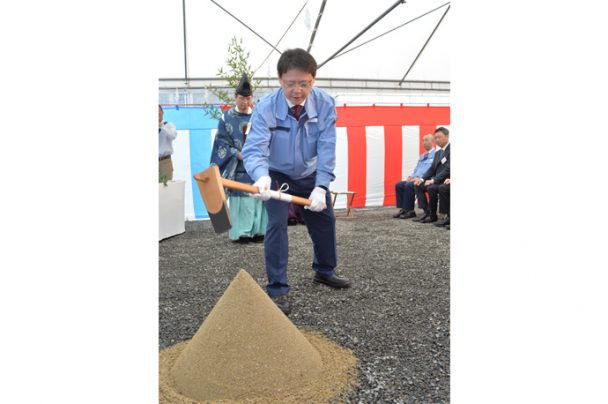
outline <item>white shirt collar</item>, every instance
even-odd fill
[[[296,105],[291,102],[290,101],[286,96],[285,99],[287,102],[290,109],[291,109],[294,105]],[[303,108],[305,104],[305,103],[307,99],[306,99],[300,104]]]
[[[247,114],[251,114],[252,112],[252,108],[250,107],[249,106],[247,112],[244,112]],[[237,111],[239,113],[244,113],[242,112],[240,111],[236,105],[235,106],[235,111]]]

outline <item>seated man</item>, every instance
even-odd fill
[[[392,216],[395,218],[408,219],[416,216],[414,209],[415,198],[414,185],[414,180],[421,178],[423,174],[427,171],[432,164],[435,152],[433,148],[434,144],[434,138],[432,134],[428,134],[423,137],[423,147],[425,148],[426,152],[421,155],[415,168],[411,175],[404,181],[399,182],[395,184],[396,196],[396,207],[401,209],[397,213]],[[419,206],[421,205],[419,201]]]
[[[438,189],[439,197],[439,213],[443,213],[447,215],[442,222],[435,223],[435,226],[447,228],[449,231],[450,225],[450,178],[447,178],[444,183],[440,185]]]
[[[414,182],[417,196],[420,204],[427,205],[421,207],[425,212],[421,218],[413,220],[424,223],[437,222],[438,192],[439,187],[450,175],[450,154],[449,131],[445,127],[440,127],[434,132],[436,144],[442,149],[436,151],[431,167],[427,171],[422,177]],[[425,192],[429,195],[428,205],[426,203]]]

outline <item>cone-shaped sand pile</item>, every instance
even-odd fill
[[[307,379],[316,378],[322,370],[322,361],[318,352],[268,297],[248,273],[241,269],[186,348],[178,358],[171,372],[179,391],[186,395],[199,400],[224,399],[237,398],[246,395],[259,393],[267,389],[280,389],[290,386],[297,386]]]
[[[195,335],[190,341],[168,349],[161,353],[161,402],[180,402],[185,399],[195,400],[200,402],[220,400],[258,402],[272,402],[325,401],[339,394],[343,394],[356,380],[356,360],[350,352],[317,335],[300,332],[278,308],[247,272],[241,269]]]

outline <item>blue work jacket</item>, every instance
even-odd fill
[[[245,168],[255,182],[262,176],[268,175],[269,170],[277,171],[297,180],[308,176],[316,171],[316,180],[315,185],[329,187],[329,183],[334,180],[336,133],[336,111],[334,98],[314,86],[305,102],[298,122],[291,112],[281,87],[260,100],[254,110],[251,121],[251,129],[242,151]]]

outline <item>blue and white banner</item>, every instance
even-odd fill
[[[210,118],[204,111],[216,107],[163,106],[164,120],[173,123],[179,133],[173,144],[174,151],[172,158],[174,169],[173,180],[185,180],[185,220],[206,219],[208,215],[193,175],[208,168],[213,142],[217,128],[218,120]]]

